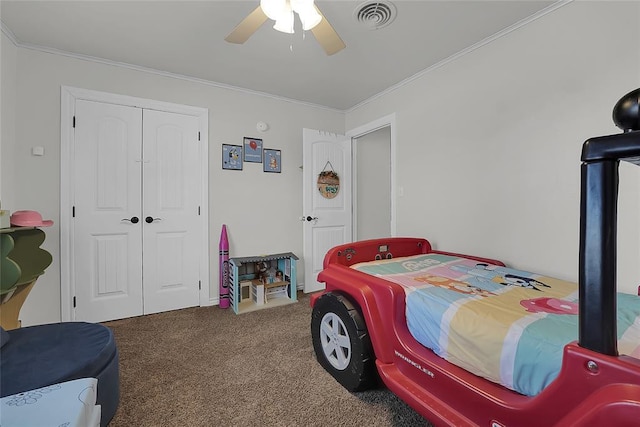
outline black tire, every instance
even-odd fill
[[[374,356],[366,325],[360,312],[346,297],[335,293],[327,293],[318,299],[312,312],[311,331],[313,344],[318,362],[343,386],[350,391],[362,391],[376,386],[378,382]],[[325,329],[321,329],[324,325]]]

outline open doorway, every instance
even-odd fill
[[[392,237],[391,178],[391,126],[385,126],[353,139],[354,161],[354,236],[355,240]]]
[[[396,153],[396,120],[395,113],[380,118],[351,130],[346,133],[352,139],[353,177],[353,240],[359,240],[396,236],[396,186],[395,175]]]

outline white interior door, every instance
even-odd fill
[[[312,292],[324,289],[324,284],[317,282],[317,274],[321,271],[324,257],[327,251],[334,246],[352,241],[352,161],[351,138],[316,130],[303,129],[303,213],[304,263],[305,275],[304,292]],[[326,189],[322,193],[319,189],[318,178],[322,171],[334,171],[339,179],[339,187]]]
[[[199,165],[200,147],[198,140],[198,118],[191,116],[144,109],[143,118],[143,261],[144,283],[144,314],[199,305],[199,222],[200,168],[195,166]]]
[[[130,317],[143,314],[142,277],[141,166],[142,109],[80,100],[76,104],[76,135],[74,147],[74,196],[72,268],[76,291],[75,295],[76,319],[91,321]]]

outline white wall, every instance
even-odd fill
[[[5,209],[13,204],[14,196],[13,186],[11,184],[14,171],[13,162],[13,156],[16,141],[15,134],[15,122],[17,55],[17,48],[13,43],[4,33],[0,32],[0,123],[0,136],[2,143],[0,146],[0,200]]]
[[[439,249],[476,254],[502,259],[513,266],[576,281],[578,264],[580,156],[581,144],[590,137],[620,132],[611,121],[611,109],[622,95],[640,86],[640,2],[573,2],[469,53],[428,72],[403,86],[347,113],[346,129],[352,128],[395,111],[397,120],[397,187],[404,187],[404,196],[397,199],[397,235],[425,236]],[[619,236],[619,290],[634,292],[640,278],[638,263],[639,252],[638,201],[640,168],[623,166],[621,173]]]
[[[60,321],[60,258],[59,254],[60,152],[60,89],[62,85],[209,108],[209,145],[211,276],[211,297],[216,298],[218,291],[218,242],[222,223],[227,225],[230,241],[230,256],[245,256],[292,251],[302,258],[302,223],[298,220],[302,206],[301,168],[302,158],[302,127],[344,133],[344,113],[179,79],[57,55],[19,48],[17,52],[17,75],[15,129],[17,142],[12,160],[15,167],[14,200],[10,210],[34,209],[57,223],[47,231],[47,238],[43,247],[53,254],[54,261],[37,283],[22,309],[21,316],[24,325]],[[264,139],[264,148],[282,149],[282,174],[262,173],[262,164],[246,163],[243,171],[221,170],[221,143],[241,144],[244,136],[258,137]],[[36,157],[30,155],[31,146],[44,146],[46,156]],[[272,127],[264,134],[256,130],[257,121],[265,121]],[[298,280],[303,280],[303,267],[300,261],[298,269]]]

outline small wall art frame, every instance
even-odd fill
[[[233,170],[243,170],[243,147],[239,145],[222,144],[222,169]]]
[[[243,142],[244,150],[244,162],[262,163],[263,147],[263,143],[262,139],[244,137],[244,144]]]
[[[263,172],[281,173],[281,150],[273,149],[269,149],[265,148],[263,156]]]

